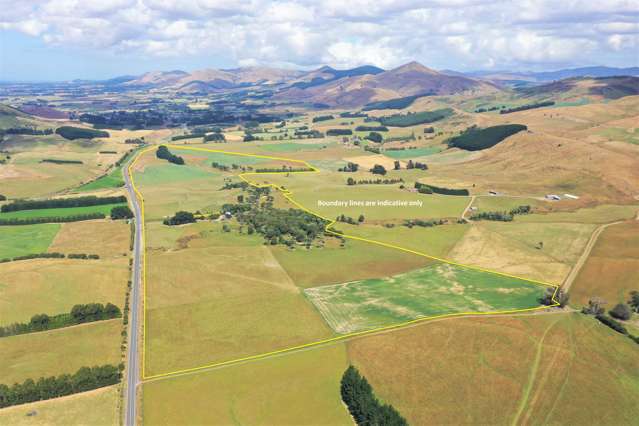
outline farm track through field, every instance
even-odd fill
[[[581,255],[560,287],[564,293],[568,293],[579,272],[589,257],[592,250],[600,235],[607,227],[618,224],[623,223],[623,220],[601,225],[594,230]],[[639,212],[637,218],[639,221]]]
[[[429,321],[466,316],[493,316],[506,314],[535,313],[560,305],[555,298],[559,287],[558,285],[516,276],[500,272],[463,264],[392,244],[337,232],[331,229],[336,224],[335,220],[327,218],[298,203],[293,197],[292,191],[272,183],[259,184],[250,180],[250,176],[280,175],[294,173],[320,173],[319,169],[302,160],[270,156],[167,144],[166,146],[173,149],[216,153],[235,156],[250,157],[297,163],[309,170],[293,172],[246,172],[238,175],[245,183],[258,188],[272,188],[278,191],[290,202],[298,208],[328,222],[325,228],[325,232],[344,238],[361,241],[393,249],[464,268],[478,270],[483,272],[521,280],[538,285],[555,288],[552,298],[554,304],[548,306],[487,312],[463,312],[424,317],[382,327],[339,335],[334,337],[260,354],[169,372],[146,376],[145,372],[146,326],[145,304],[146,286],[146,272],[145,251],[141,250],[141,262],[134,261],[134,271],[141,265],[143,319],[142,330],[141,378],[143,382],[182,375],[240,363],[262,359],[342,341],[353,338],[395,330]],[[137,230],[136,236],[142,240],[135,248],[143,247],[146,239],[144,221],[144,199],[136,187],[132,170],[140,156],[156,148],[156,146],[150,146],[139,151],[126,168],[125,178],[130,195],[137,199],[131,203],[135,206]],[[129,403],[135,405],[135,397],[129,396]],[[131,344],[136,340],[135,332],[130,336]],[[132,314],[138,301],[132,301]],[[129,360],[135,362],[135,355]],[[132,298],[136,297],[133,291]],[[129,383],[133,382],[130,377]]]
[[[517,411],[511,424],[514,426],[520,424],[520,419],[526,408],[529,404],[531,393],[538,376],[538,372],[541,361],[545,338],[549,331],[556,325],[557,321],[553,321],[546,329],[537,343],[535,357],[528,376],[528,380],[526,385],[524,388],[522,396],[519,402]]]

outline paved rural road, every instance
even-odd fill
[[[124,400],[125,414],[125,426],[135,426],[136,422],[136,390],[140,378],[138,344],[139,346],[140,316],[140,295],[142,260],[142,216],[140,206],[131,182],[131,178],[128,173],[129,161],[123,168],[125,184],[133,209],[135,216],[135,235],[133,255],[132,276],[132,287],[130,295],[130,317],[128,333],[127,366],[126,370],[127,372]]]

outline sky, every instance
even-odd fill
[[[414,60],[434,69],[536,71],[595,65],[639,66],[639,0],[301,0],[297,1],[233,0],[0,0],[0,81],[34,81],[82,79],[103,79],[123,75],[136,75],[153,70],[228,68],[253,65],[305,69],[326,65],[341,68],[370,64],[389,69]]]

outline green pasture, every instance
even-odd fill
[[[60,230],[61,224],[36,224],[32,225],[12,226],[0,226],[0,259],[9,258],[30,254],[41,253],[46,252],[59,230]]]
[[[520,279],[484,272],[479,270],[442,263],[430,266],[403,274],[380,279],[371,279],[341,284],[305,289],[305,294],[321,313],[329,325],[339,334],[371,329],[419,318],[447,314],[474,312],[488,312],[538,307],[538,299],[546,288]]]
[[[445,148],[441,146],[428,146],[430,147],[425,147],[413,149],[397,150],[386,150],[382,153],[387,156],[396,159],[413,159],[419,157],[426,156],[438,153],[442,151]]]
[[[276,143],[272,144],[262,145],[259,148],[265,151],[272,152],[294,152],[310,150],[318,150],[328,145],[326,144],[311,144],[288,142],[283,143]]]
[[[107,217],[110,213],[113,207],[126,205],[126,203],[116,203],[112,204],[80,207],[64,208],[39,209],[29,210],[23,210],[11,212],[0,213],[0,219],[28,219],[50,217],[66,217],[86,214],[99,213],[104,213]]]

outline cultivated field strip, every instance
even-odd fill
[[[277,175],[285,175],[291,173],[319,173],[320,170],[303,160],[203,148],[178,145],[166,144],[171,149],[197,151],[222,154],[226,155],[248,157],[296,163],[309,170],[287,172],[245,172],[238,175],[245,183],[258,188],[272,188],[280,192],[284,197],[298,208],[328,222],[325,228],[326,232],[344,238],[361,241],[413,254],[454,266],[492,274],[502,277],[520,280],[532,284],[554,288],[552,299],[554,303],[548,306],[540,306],[528,308],[488,311],[460,312],[420,317],[410,320],[364,330],[351,332],[325,339],[245,357],[224,361],[153,375],[146,375],[145,363],[147,319],[146,310],[146,293],[147,270],[146,252],[142,253],[143,334],[142,355],[142,380],[147,380],[187,373],[249,361],[257,360],[284,353],[317,346],[361,336],[404,327],[417,323],[439,318],[466,316],[505,314],[543,310],[559,304],[555,298],[559,289],[559,285],[517,276],[474,266],[466,265],[418,251],[396,245],[374,240],[337,232],[331,229],[336,224],[336,220],[325,217],[301,204],[294,199],[291,191],[281,186],[271,183],[258,183],[250,179],[254,176]],[[127,168],[133,189],[140,203],[142,218],[142,238],[146,241],[146,226],[144,220],[144,198],[136,186],[132,170],[141,156],[158,147],[150,146],[138,152]]]

